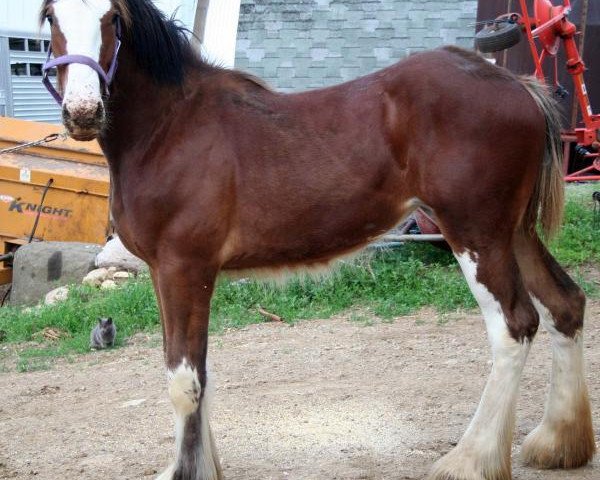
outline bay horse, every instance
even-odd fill
[[[454,254],[483,313],[493,356],[491,373],[475,415],[459,444],[432,467],[431,480],[506,480],[511,478],[511,451],[519,378],[540,321],[551,334],[553,352],[552,381],[543,419],[522,445],[524,462],[538,468],[570,468],[582,466],[594,456],[595,442],[583,365],[583,324],[585,296],[545,248],[535,225],[547,236],[559,228],[563,203],[558,116],[544,87],[489,63],[475,53],[451,46],[416,54],[388,68],[337,86],[296,94],[276,93],[252,76],[210,65],[196,53],[183,29],[160,13],[149,0],[44,0],[41,19],[51,22],[51,44],[58,71],[58,92],[65,128],[77,140],[98,139],[109,164],[112,184],[112,212],[116,228],[127,248],[148,263],[160,308],[169,394],[176,416],[176,459],[159,480],[211,480],[223,478],[209,423],[208,375],[206,367],[209,306],[219,271],[270,271],[321,266],[362,247],[387,231],[420,206],[430,209]]]

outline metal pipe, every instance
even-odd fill
[[[381,238],[381,241],[397,242],[414,241],[422,241],[426,242],[439,241],[444,241],[444,238],[442,234],[411,234],[399,235],[389,234]]]
[[[209,0],[198,0],[196,8],[195,16],[194,20],[193,31],[194,36],[199,43],[202,44],[204,43],[204,39],[206,27],[206,22],[209,5]]]
[[[36,232],[38,224],[42,211],[42,209],[45,199],[47,193],[54,180],[53,178],[50,178],[44,188],[41,198],[34,224],[28,240],[28,244],[32,242]]]
[[[0,262],[10,261],[14,259],[14,252],[9,252],[9,253],[1,255],[0,256]]]

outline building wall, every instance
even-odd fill
[[[475,30],[474,24],[477,12],[477,0],[451,0],[441,1],[419,0],[241,0],[235,67],[254,73],[280,90],[291,91],[325,86],[349,80],[389,65],[412,53],[446,44],[471,47]]]
[[[46,24],[41,30],[39,24],[39,12],[42,0],[0,0],[0,116],[4,115],[22,119],[42,121],[52,123],[59,123],[61,118],[61,110],[42,85],[41,80],[41,72],[34,70],[40,68],[46,58],[47,46],[42,41],[39,50],[30,47],[28,40],[49,40],[49,30]],[[9,45],[11,39],[24,39],[24,49],[13,49]],[[13,68],[16,64],[23,67],[17,75]]]
[[[0,31],[6,33],[17,34],[32,37],[37,37],[40,35],[39,22],[39,13],[42,0],[0,0]],[[49,32],[48,29],[44,28],[41,33],[46,36]]]
[[[42,84],[42,66],[46,59],[50,40],[41,40],[37,38],[20,37],[16,36],[5,38],[0,33],[0,54],[7,51],[9,67],[5,71],[6,77],[0,71],[0,90],[6,90],[8,99],[7,106],[4,110],[6,115],[16,118],[39,121],[50,123],[60,123],[62,117],[60,108]],[[0,65],[6,65],[6,61],[0,61]],[[55,77],[51,77],[51,81],[55,82]],[[8,78],[8,82],[4,81],[4,77]]]

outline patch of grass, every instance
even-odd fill
[[[257,309],[258,305],[281,316],[290,323],[303,319],[326,318],[358,305],[385,320],[432,305],[441,311],[448,311],[466,305],[473,308],[474,302],[451,255],[426,244],[412,244],[399,250],[374,253],[353,263],[344,263],[331,275],[322,279],[296,278],[283,286],[257,281],[233,281],[226,278],[219,279],[212,303],[210,331],[214,333],[264,321]],[[35,362],[76,353],[89,352],[89,333],[100,316],[113,316],[118,328],[116,346],[122,345],[129,336],[141,331],[156,330],[158,323],[158,311],[149,277],[140,277],[113,291],[102,291],[83,286],[72,287],[68,300],[54,306],[25,309],[11,307],[0,310],[0,330],[6,331],[6,342],[28,342],[19,350],[20,370],[35,368]],[[56,342],[40,340],[38,333],[45,328],[51,328],[70,335]]]
[[[465,305],[473,307],[474,302],[451,254],[425,244],[412,244],[395,251],[372,253],[368,259],[362,258],[351,264],[344,264],[330,276],[319,280],[305,278],[293,279],[283,287],[257,282],[238,283],[221,280],[213,298],[211,326],[213,331],[260,322],[261,318],[256,309],[257,305],[284,318],[288,323],[303,319],[326,318],[355,306],[372,311],[376,316],[387,319],[412,312],[429,304],[444,312]]]
[[[568,185],[566,190],[567,196],[564,224],[557,238],[550,243],[550,249],[558,262],[567,267],[572,267],[588,263],[596,266],[600,265],[600,222],[599,218],[594,225],[594,208],[592,196],[593,191],[600,190],[600,184],[596,183]]]
[[[398,249],[367,254],[350,263],[344,263],[331,275],[321,279],[297,278],[282,286],[252,280],[236,281],[220,278],[212,302],[210,330],[213,334],[265,320],[258,314],[258,305],[292,323],[302,319],[325,318],[347,311],[353,321],[369,325],[375,315],[385,322],[427,306],[433,307],[440,313],[476,308],[476,304],[452,255],[428,244],[414,243]],[[18,370],[27,371],[45,368],[57,357],[89,351],[89,334],[99,316],[113,316],[118,328],[116,346],[123,345],[127,338],[137,332],[156,331],[159,322],[157,305],[149,278],[142,276],[113,291],[102,291],[82,286],[73,287],[68,300],[55,306],[29,309],[11,308],[0,309],[0,331],[6,332],[5,343],[18,344]],[[596,185],[568,187],[568,199],[564,229],[549,248],[562,264],[569,267],[588,295],[600,296],[599,287],[585,277],[586,267],[600,264],[600,246],[598,231],[594,226],[591,195]],[[45,341],[35,334],[48,327],[67,333],[68,337],[56,342]]]
[[[38,371],[49,370],[52,366],[52,362],[47,359],[33,359],[25,357],[20,357],[17,362],[16,370],[21,373]]]
[[[586,274],[580,266],[576,268],[571,270],[570,273],[575,282],[582,288],[588,298],[600,298],[600,283],[598,283],[598,280],[588,280]]]
[[[54,357],[63,357],[72,353],[83,353],[89,351],[89,334],[100,316],[112,316],[118,319],[118,333],[115,345],[122,346],[128,337],[139,331],[155,330],[158,323],[158,312],[152,287],[148,278],[141,278],[130,282],[111,292],[101,291],[85,286],[72,287],[68,300],[53,306],[28,308],[24,309],[12,307],[0,309],[0,329],[6,332],[5,342],[14,343],[27,342],[18,348],[18,357],[17,370],[24,371],[39,370],[46,363],[51,363]],[[58,341],[45,340],[37,334],[47,327],[57,330],[66,335]]]
[[[375,323],[373,321],[373,316],[365,312],[354,311],[349,314],[348,320],[352,322],[361,324],[364,326],[371,326]]]

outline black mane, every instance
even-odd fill
[[[193,34],[180,22],[172,18],[170,19],[149,0],[112,0],[114,7],[121,12],[122,34],[124,42],[131,48],[138,67],[142,70],[159,85],[182,85],[188,67],[209,71],[222,70],[220,67],[204,60],[199,50],[195,48],[191,41]],[[234,70],[225,70],[230,75],[266,90],[271,90],[264,81],[250,74]],[[40,16],[40,24],[44,24],[47,9],[54,0],[43,0]]]
[[[159,84],[174,85],[181,85],[184,79],[185,67],[191,65],[202,65],[200,54],[195,51],[188,36],[189,31],[176,20],[167,18],[150,0],[125,0],[128,19],[127,25],[123,25],[123,34],[124,40],[133,50],[137,65]]]

